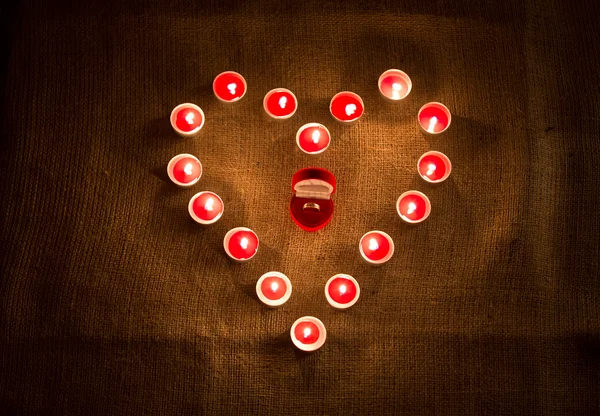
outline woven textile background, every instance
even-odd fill
[[[215,414],[240,415],[374,415],[493,414],[600,415],[599,139],[600,7],[597,1],[362,1],[358,2],[300,1],[285,5],[278,1],[150,1],[126,4],[116,1],[94,0],[83,2],[24,2],[3,10],[2,158],[0,248],[0,414],[160,415]],[[329,168],[338,179],[333,222],[317,233],[302,232],[288,216],[292,173],[308,165]],[[288,338],[291,324],[304,314],[320,317],[328,328],[328,341],[316,354],[299,353]],[[253,288],[258,277],[269,270],[283,271],[294,283],[292,298],[283,307],[270,310],[258,302]],[[262,239],[257,257],[245,265],[232,264],[222,250],[225,231],[238,225],[253,228]],[[219,222],[205,229],[193,224],[187,212],[188,199],[199,190],[214,190],[225,200],[225,214]],[[323,293],[324,283],[335,273],[350,273],[362,286],[357,305],[342,313],[328,306]],[[206,112],[206,124],[197,139],[181,139],[172,132],[167,117],[175,104],[194,101]],[[164,168],[173,155],[186,152],[197,155],[206,169],[200,182],[191,189],[178,189],[168,182]],[[393,236],[397,251],[389,263],[376,269],[361,262],[358,238],[375,228]],[[433,206],[430,218],[419,226],[405,226],[395,211],[396,198],[410,188],[428,193]],[[336,125],[328,112],[329,99],[342,89],[357,92],[365,101],[366,115],[354,126]],[[274,87],[287,87],[297,94],[300,109],[292,119],[279,123],[267,120],[261,105],[264,94]],[[440,100],[453,111],[453,123],[446,134],[429,138],[420,132],[415,118],[420,105]],[[445,152],[454,163],[451,178],[439,186],[429,186],[417,176],[416,163],[421,153],[431,149]],[[334,138],[326,153],[312,157],[299,153],[294,138],[299,125],[314,121],[326,124]],[[389,105],[377,93],[377,78],[388,68],[401,68],[413,78],[413,91],[405,101]],[[212,78],[226,69],[244,74],[250,89],[239,103],[225,106],[212,95]]]

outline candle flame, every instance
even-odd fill
[[[308,338],[311,334],[311,329],[309,328],[305,328],[303,331],[304,338]]]
[[[186,175],[192,175],[193,173],[193,164],[191,163],[187,163],[189,164],[186,164],[183,170]]]
[[[369,249],[373,251],[378,249],[379,247],[378,243],[377,243],[376,239],[372,238],[371,238],[369,242]]]
[[[277,282],[272,282],[271,285],[271,290],[275,293],[277,291],[278,287],[279,286]]]
[[[402,85],[398,83],[393,83],[392,86],[392,98],[397,100],[400,99],[400,95],[399,91],[402,89]]]
[[[240,245],[244,250],[248,248],[249,240],[245,237],[243,237],[240,242]]]
[[[237,87],[237,84],[235,83],[231,83],[227,85],[227,87],[231,95],[235,95]]]
[[[436,125],[438,121],[437,117],[433,116],[430,120],[428,129],[427,130],[428,132],[433,133],[434,131],[435,125]]]
[[[408,205],[408,207],[407,214],[411,214],[415,212],[417,208],[416,204],[414,202],[410,202]]]
[[[204,207],[206,211],[213,211],[214,207],[214,200],[211,196],[206,202]]]
[[[194,121],[195,116],[193,112],[189,112],[185,117],[186,122],[191,125],[192,123],[193,125]]]
[[[431,176],[435,171],[437,168],[435,164],[429,164],[428,167],[428,169],[426,173],[427,176]]]
[[[346,285],[340,285],[339,290],[342,295],[346,293],[347,289]]]
[[[351,104],[346,105],[345,109],[345,113],[349,116],[353,115],[356,111],[357,110],[357,106],[355,104],[351,103]]]
[[[312,140],[314,144],[317,144],[319,142],[320,136],[320,132],[318,130],[314,130],[312,134]]]
[[[278,105],[282,108],[282,109],[286,107],[287,101],[287,97],[283,96],[279,99]]]

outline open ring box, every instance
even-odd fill
[[[321,229],[327,225],[332,218],[334,206],[331,197],[336,189],[336,180],[334,175],[330,172],[321,168],[304,168],[294,174],[292,180],[292,188],[293,194],[290,205],[291,216],[295,223],[301,228],[306,231],[316,231]]]

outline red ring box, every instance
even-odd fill
[[[311,232],[319,230],[326,226],[332,218],[334,206],[331,197],[336,189],[336,180],[334,175],[330,172],[321,168],[304,168],[294,174],[292,180],[292,188],[293,194],[290,204],[290,210],[292,218],[297,225],[304,230]],[[305,208],[305,204],[318,204],[319,210]]]

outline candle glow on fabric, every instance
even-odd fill
[[[304,344],[311,344],[315,343],[319,339],[320,333],[319,329],[315,323],[308,321],[304,321],[299,323],[298,323],[294,330],[294,335],[298,341]]]
[[[250,258],[257,252],[258,246],[258,238],[254,232],[241,230],[231,235],[228,245],[229,251],[233,257],[239,260],[245,260]]]
[[[266,107],[268,111],[274,116],[279,117],[284,117],[294,113],[297,107],[297,103],[294,97],[290,92],[286,91],[275,91],[269,95],[266,100]]]
[[[381,260],[389,254],[390,250],[390,244],[388,240],[385,236],[377,232],[373,232],[368,234],[363,237],[361,243],[362,249],[365,255],[371,260],[376,261]]]
[[[246,87],[245,80],[239,74],[232,72],[226,72],[218,75],[215,79],[213,85],[213,89],[216,96],[221,100],[231,102],[236,101],[242,98],[246,91]]]
[[[193,108],[183,108],[177,112],[176,119],[176,125],[181,131],[186,132],[190,132],[202,125],[202,116],[200,112]]]
[[[278,276],[270,276],[265,278],[261,284],[261,290],[263,295],[270,300],[276,300],[280,299],[285,295],[287,288],[286,282]]]
[[[193,201],[192,208],[196,216],[205,221],[210,221],[214,219],[222,213],[223,209],[223,205],[220,199],[216,194],[209,192],[205,192],[200,195]]]
[[[328,293],[332,300],[340,304],[346,304],[352,301],[356,297],[357,291],[356,284],[355,286],[354,282],[345,278],[339,277],[332,280],[329,284]]]
[[[192,158],[184,157],[177,161],[173,167],[173,176],[178,182],[186,184],[191,182],[200,176],[202,168],[198,161]]]

